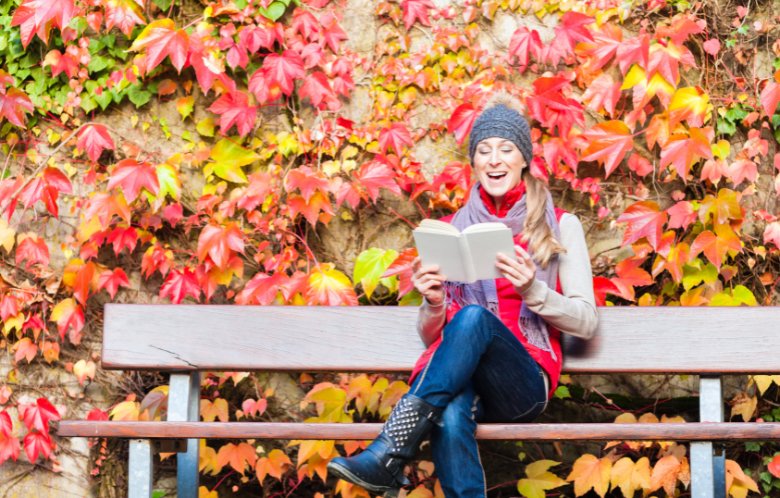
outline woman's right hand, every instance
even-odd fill
[[[444,289],[442,284],[447,280],[445,276],[438,274],[439,266],[435,265],[421,266],[421,259],[419,256],[412,262],[414,288],[433,306],[441,305],[444,301],[445,295]]]

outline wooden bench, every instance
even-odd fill
[[[178,444],[178,498],[198,497],[198,438],[307,439],[374,439],[382,424],[227,423],[199,422],[200,371],[409,372],[424,347],[416,334],[416,307],[267,307],[109,304],[105,306],[102,363],[104,369],[171,371],[167,422],[61,421],[58,435],[66,437],[109,437],[130,439],[129,497],[151,497],[153,450],[173,451]],[[597,336],[587,342],[566,338],[564,372],[572,374],[700,374],[700,421],[709,423],[663,424],[481,424],[477,430],[477,439],[514,439],[544,441],[689,440],[693,498],[725,498],[725,454],[713,455],[713,442],[729,440],[755,441],[780,440],[780,423],[723,423],[723,401],[720,374],[780,373],[780,308],[600,307]]]

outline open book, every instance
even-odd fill
[[[481,223],[467,227],[462,233],[449,223],[424,218],[413,234],[422,265],[439,265],[440,269],[439,273],[446,276],[448,280],[471,283],[480,280],[494,279],[504,277],[495,266],[498,253],[502,253],[516,261],[513,237],[510,229],[502,223]]]

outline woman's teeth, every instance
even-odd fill
[[[506,175],[505,171],[501,173],[488,173],[488,177],[493,180],[498,180],[503,179]]]

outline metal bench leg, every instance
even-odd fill
[[[152,448],[150,440],[130,440],[129,460],[128,493],[129,498],[152,498],[152,482],[153,460]]]
[[[198,421],[200,406],[200,372],[180,374],[170,374],[170,385],[167,421]],[[182,498],[198,498],[199,480],[199,439],[187,439],[187,453],[179,453],[177,457],[177,497]]]
[[[692,442],[691,447],[691,471],[692,477],[691,492],[692,498],[725,498],[726,494],[725,483],[725,453],[716,456],[713,451],[713,442]],[[721,378],[719,376],[713,377],[701,376],[700,381],[700,422],[723,422],[723,404]]]

